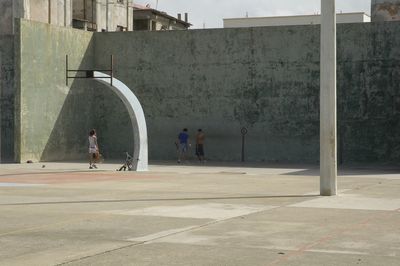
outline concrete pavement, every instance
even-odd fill
[[[150,165],[150,172],[115,172],[119,164],[104,164],[94,171],[89,170],[86,163],[37,163],[33,164],[0,165],[0,265],[400,265],[400,168],[356,168],[339,171],[338,186],[340,195],[335,197],[319,197],[319,174],[317,168],[302,166],[229,165],[176,165],[167,163]]]

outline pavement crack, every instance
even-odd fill
[[[264,212],[286,207],[286,206],[277,206],[270,209],[266,209],[254,212],[248,214],[240,215],[223,219],[216,220],[212,221],[196,226],[194,226],[180,230],[175,231],[171,233],[160,236],[155,237],[151,239],[134,243],[121,247],[108,250],[98,253],[86,256],[66,262],[54,265],[57,266],[67,265],[72,263],[81,261],[99,256],[107,254],[121,250],[142,245],[149,244],[158,240],[172,236],[177,235],[188,232],[193,232],[206,227],[214,225],[219,224],[232,220],[253,215],[258,214]]]
[[[182,198],[151,198],[145,199],[147,198],[137,199],[121,199],[99,200],[75,201],[68,201],[46,202],[40,202],[12,203],[0,204],[0,206],[14,206],[37,205],[45,205],[68,204],[86,204],[107,203],[111,203],[134,202],[144,202],[167,201],[187,201],[210,200],[230,200],[253,199],[260,199],[283,198],[311,198],[321,196],[316,194],[314,195],[272,195],[238,196],[213,197],[204,197]]]

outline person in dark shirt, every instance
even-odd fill
[[[189,129],[185,128],[180,133],[178,136],[178,139],[176,143],[178,155],[178,163],[182,162],[180,161],[182,160],[186,160],[187,156],[188,148],[190,147],[188,130]]]

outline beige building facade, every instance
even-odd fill
[[[52,24],[53,25],[69,27],[71,26],[72,18],[72,0],[0,0],[0,34],[6,35],[9,34],[13,34],[14,30],[14,18],[21,18],[29,20]]]
[[[73,0],[73,21],[74,27],[81,28],[87,27],[86,28],[91,31],[131,31],[133,27],[133,0],[127,0]]]
[[[265,17],[257,17],[235,18],[231,18],[223,19],[224,28],[237,28],[250,27],[273,26],[285,26],[304,25],[321,24],[321,15],[300,15],[298,16],[287,16]],[[337,23],[355,23],[370,22],[371,20],[370,16],[362,12],[358,12],[356,13],[343,13],[337,14]]]
[[[8,35],[14,33],[14,19],[19,18],[66,27],[72,27],[92,31],[121,31],[144,30],[176,30],[189,28],[191,25],[187,20],[187,14],[185,14],[185,20],[173,17],[165,13],[147,6],[142,6],[135,4],[133,0],[0,0],[0,35]]]
[[[133,18],[133,24],[134,30],[146,30],[150,31],[169,30],[183,30],[187,29],[192,25],[188,21],[188,13],[184,13],[184,18],[182,18],[182,14],[178,14],[177,18],[155,9],[138,5],[134,5]]]

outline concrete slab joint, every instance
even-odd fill
[[[98,81],[103,84],[104,84],[113,90],[123,102],[127,109],[131,120],[133,129],[134,147],[134,153],[133,170],[138,171],[148,171],[148,150],[147,129],[146,122],[143,109],[139,101],[132,91],[122,82],[115,78],[112,79],[112,86],[110,76],[104,73],[95,71],[94,74],[94,80]]]

